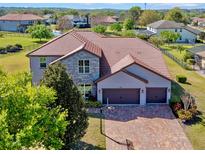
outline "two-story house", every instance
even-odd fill
[[[183,23],[178,23],[174,21],[162,20],[149,24],[147,27],[147,30],[153,33],[152,35],[154,34],[159,35],[163,31],[170,31],[179,33],[181,36],[177,41],[177,42],[194,43],[195,43],[196,40],[198,35],[202,32],[196,29],[193,29],[192,27],[184,25]]]
[[[28,28],[27,27],[36,23],[41,22],[44,20],[42,17],[32,14],[6,14],[8,15],[1,16],[0,19],[0,31],[4,31],[19,32],[26,32],[24,31]]]
[[[170,76],[160,50],[147,42],[137,38],[108,37],[89,31],[80,31],[74,30],[64,34],[54,39],[37,49],[28,54],[34,84],[38,84],[42,77],[45,68],[49,65],[59,62],[63,63],[67,68],[68,73],[69,73],[76,85],[88,91],[90,86],[90,91],[98,100],[104,104],[137,104],[144,105],[148,103],[168,103],[171,93],[171,81]]]

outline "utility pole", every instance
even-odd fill
[[[146,9],[147,4],[145,2],[144,6],[145,4],[145,11]]]

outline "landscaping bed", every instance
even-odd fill
[[[176,75],[181,74],[187,77],[187,82],[185,83],[172,82],[172,96],[180,97],[183,93],[185,91],[186,91],[192,95],[196,99],[197,107],[198,114],[191,120],[188,122],[184,123],[185,128],[185,132],[192,144],[194,149],[205,149],[205,102],[204,104],[205,100],[204,94],[205,90],[205,78],[199,75],[195,72],[194,71],[186,70],[181,67],[176,63],[168,57],[164,55],[164,58],[167,65],[170,73],[174,81],[175,80],[176,82]]]

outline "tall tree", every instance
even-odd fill
[[[133,20],[134,20],[136,23],[141,13],[141,8],[137,6],[135,6],[131,8],[130,7],[129,11],[128,11],[131,18]]]
[[[68,121],[69,125],[67,126],[65,135],[62,137],[63,141],[65,144],[63,148],[64,149],[72,149],[75,144],[80,138],[84,136],[86,128],[87,128],[88,124],[88,120],[86,112],[84,106],[84,102],[82,98],[81,94],[76,86],[73,82],[71,78],[67,73],[66,68],[63,64],[59,63],[54,63],[56,64],[51,65],[45,70],[41,84],[48,86],[46,87],[51,87],[55,90],[57,94],[57,98],[55,102],[50,106],[52,107],[61,106],[63,109],[68,111],[68,115],[66,119]]]
[[[40,39],[40,41],[43,39],[47,39],[52,38],[53,35],[51,29],[42,24],[35,24],[37,25],[30,26],[28,27],[27,32],[30,33],[32,38],[36,38]]]
[[[153,22],[157,21],[161,19],[161,15],[157,12],[153,10],[145,10],[142,14],[139,19],[139,23],[141,26],[145,26]]]
[[[124,28],[127,30],[129,30],[133,29],[135,24],[134,20],[128,18],[128,19],[125,20],[123,24],[124,24]]]
[[[36,87],[31,85],[31,76],[26,73],[20,74],[14,76],[8,75],[0,70],[0,135],[0,150],[23,149],[31,149],[35,148],[46,149],[61,149],[63,145],[62,139],[61,138],[64,134],[66,129],[67,123],[65,119],[67,115],[67,111],[60,112],[60,107],[50,108],[48,110],[47,106],[55,101],[55,92],[51,89],[44,86],[40,86]]]
[[[176,7],[172,9],[167,12],[164,19],[166,20],[170,20],[181,23],[187,24],[189,21],[188,17],[187,17],[183,11],[178,7]]]

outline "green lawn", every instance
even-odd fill
[[[33,48],[32,47],[28,49],[30,50],[23,50],[19,52],[16,53],[0,54],[0,67],[4,69],[3,70],[9,73],[16,73],[22,71],[29,71],[29,60],[25,55],[29,52],[30,51],[34,49],[34,47]],[[43,43],[41,43],[37,42],[40,40],[36,39],[32,39],[28,34],[12,33],[7,33],[3,32],[4,34],[5,35],[1,38],[0,39],[0,47],[5,47],[8,45],[20,44],[24,47],[30,46],[35,46],[35,48],[39,46]],[[47,41],[46,39],[45,41]]]
[[[102,133],[101,135],[100,127],[102,126],[103,133],[104,131],[104,120],[101,121],[100,118],[104,118],[97,114],[89,114],[89,125],[87,131],[85,135],[81,140],[79,144],[78,150],[79,149],[90,150],[97,149],[99,150],[106,149],[105,141],[105,137]]]
[[[174,95],[180,94],[182,89],[184,89],[192,94],[196,98],[198,109],[201,113],[196,119],[195,122],[185,127],[185,131],[192,144],[195,150],[196,149],[205,149],[205,78],[202,77],[195,72],[186,70],[181,67],[176,63],[166,56],[164,56],[164,58],[167,64],[170,73],[174,81],[177,74],[181,74],[185,75],[188,79],[188,84],[183,84],[173,83],[172,86],[172,91]]]

